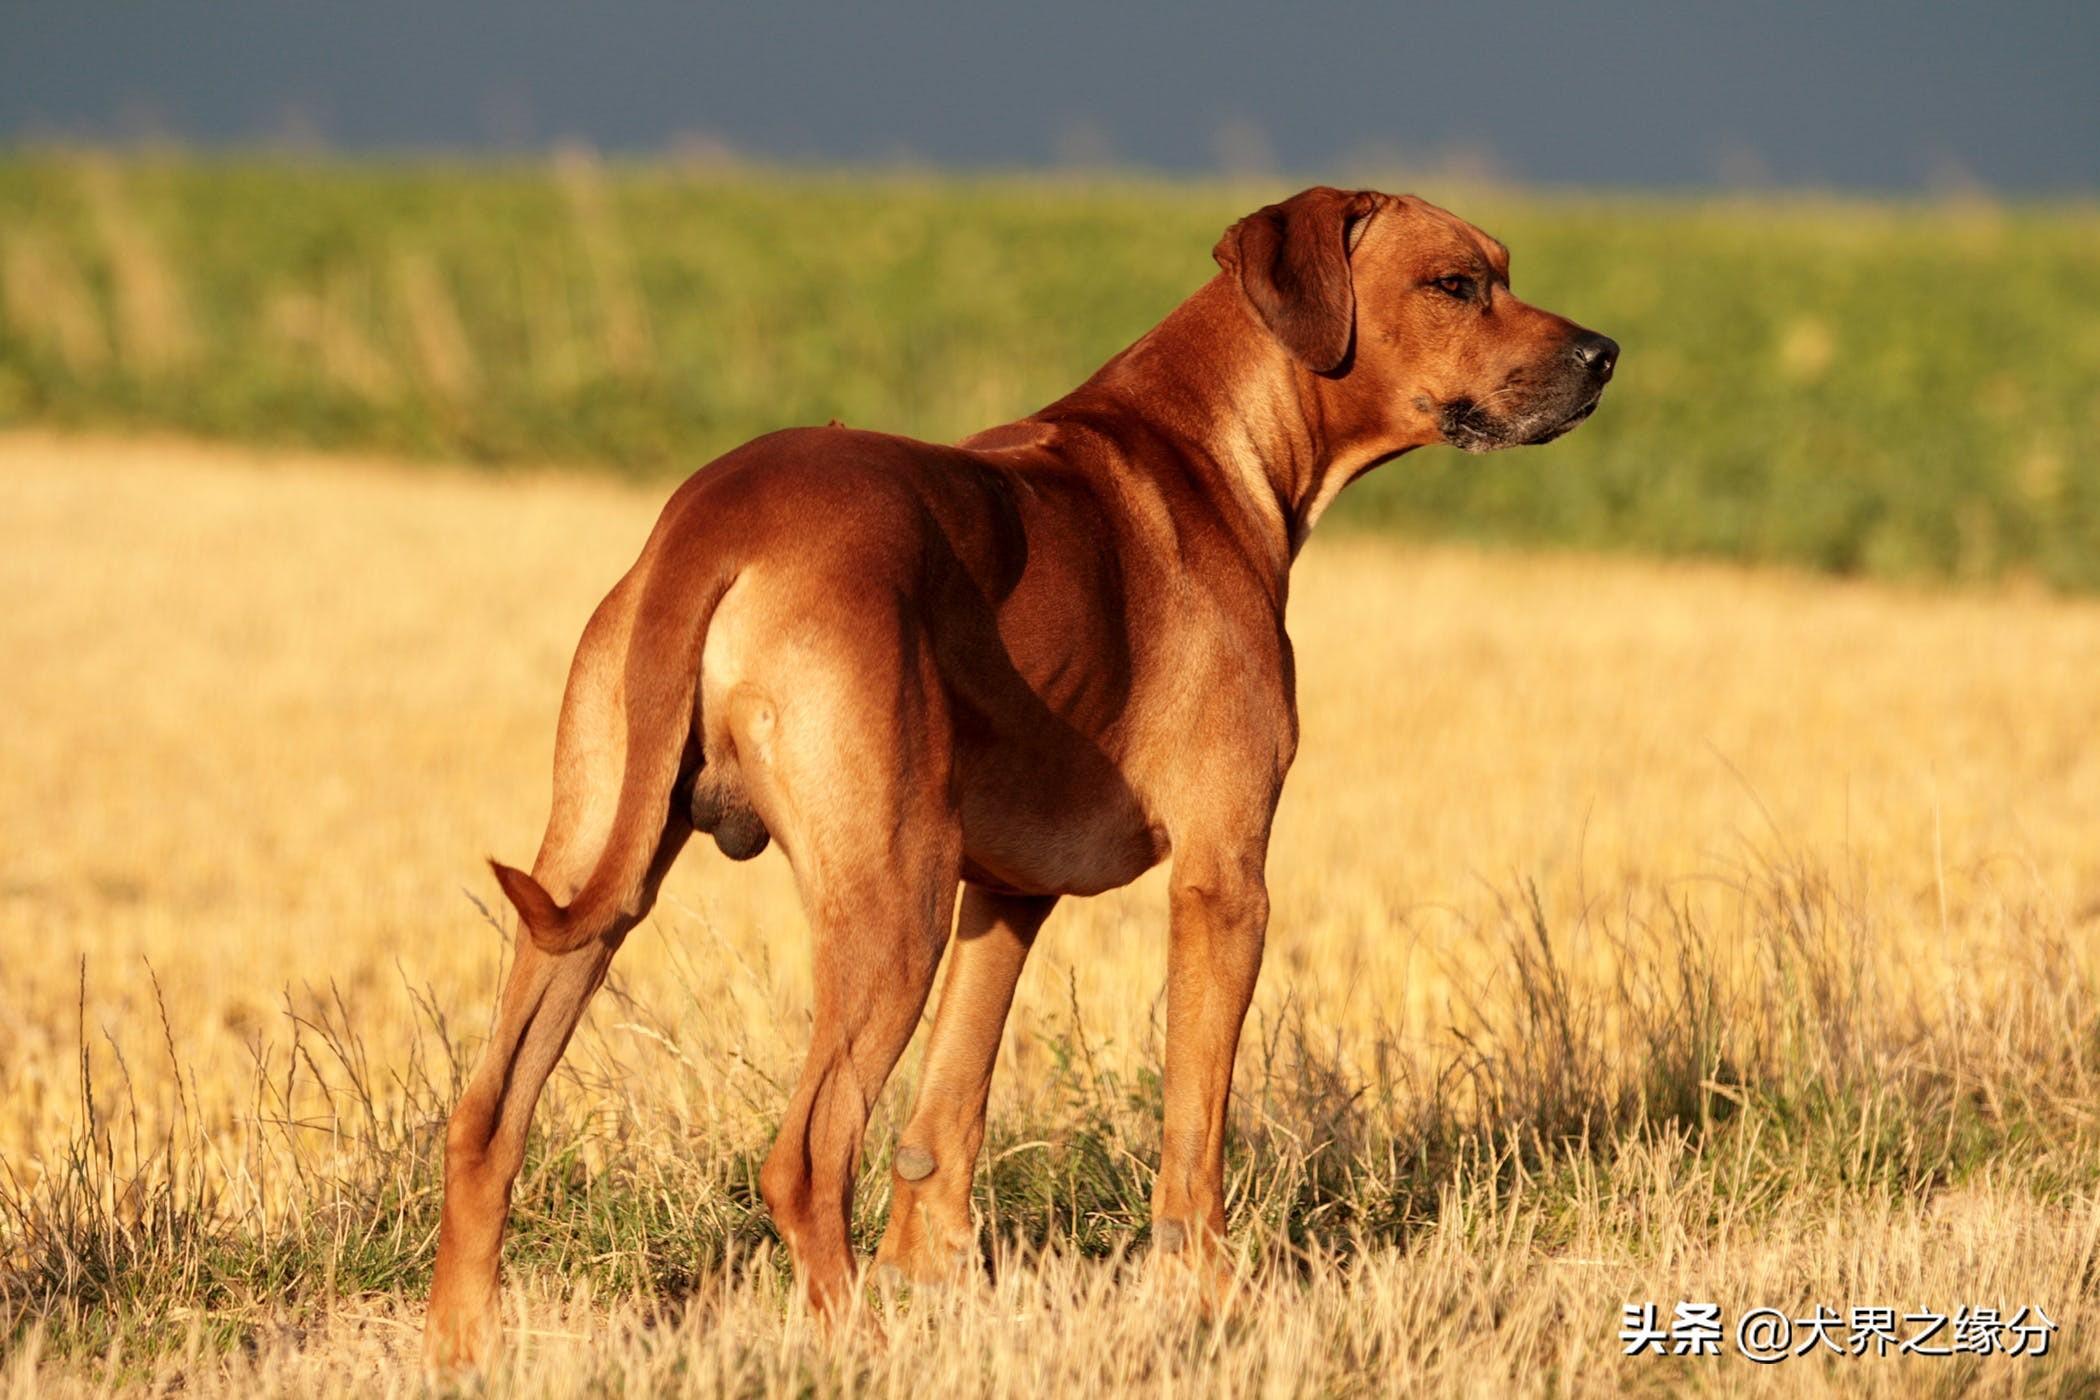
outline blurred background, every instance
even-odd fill
[[[128,9],[16,3],[0,24],[0,423],[157,430],[500,464],[553,461],[670,477],[767,428],[830,419],[941,439],[1029,411],[1070,388],[1211,273],[1208,248],[1233,217],[1317,180],[1415,190],[1477,221],[1513,245],[1518,292],[1617,336],[1627,356],[1605,410],[1561,445],[1484,462],[1425,451],[1350,493],[1337,519],[1412,532],[1788,562],[1838,572],[2100,586],[2100,9],[2087,5],[1680,4],[1642,0],[1584,6],[1169,3],[1140,6],[562,4],[553,0],[340,6],[180,2]]]

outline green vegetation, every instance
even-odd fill
[[[1145,329],[1212,270],[1206,252],[1228,221],[1283,188],[1111,180],[878,178],[600,165],[579,157],[540,167],[306,165],[16,156],[0,167],[0,422],[137,427],[501,462],[564,458],[671,476],[762,430],[829,419],[942,439],[1039,407]],[[1432,450],[1382,472],[1344,501],[1355,521],[1488,538],[1742,557],[1893,576],[1980,578],[2027,573],[2066,587],[2100,587],[2100,213],[2092,209],[1548,197],[1427,189],[1512,244],[1519,292],[1615,335],[1627,349],[1617,385],[1594,421],[1553,448],[1483,461]]]

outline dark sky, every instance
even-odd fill
[[[622,152],[717,144],[751,157],[1005,167],[1110,160],[1177,171],[1267,167],[1310,175],[1360,165],[1474,164],[1532,182],[1662,186],[1761,182],[1900,189],[1967,183],[2015,193],[2100,189],[2100,4],[2093,0],[2004,0],[1996,4],[1653,0],[1473,0],[1472,4],[1240,3],[1235,0],[1040,0],[1036,3],[676,4],[655,0],[162,0],[127,4],[6,0],[0,6],[0,138],[172,139],[203,145],[313,143],[353,150],[539,148],[567,138]]]

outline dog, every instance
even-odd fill
[[[1034,939],[1058,899],[1106,892],[1171,861],[1163,1137],[1152,1205],[1154,1254],[1214,1274],[1223,1268],[1223,1151],[1236,1046],[1261,963],[1269,908],[1263,873],[1272,817],[1299,738],[1285,603],[1292,560],[1344,485],[1397,455],[1439,442],[1474,452],[1553,441],[1592,414],[1619,357],[1616,342],[1514,297],[1504,245],[1419,197],[1315,187],[1238,220],[1212,250],[1221,271],[1075,391],[1033,415],[946,446],[835,426],[776,431],[703,466],[673,494],[638,559],[588,621],[570,671],[557,729],[551,819],[530,873],[491,863],[522,925],[490,1041],[448,1124],[441,1231],[426,1328],[426,1357],[441,1369],[481,1365],[499,1343],[497,1272],[509,1201],[535,1103],[589,999],[693,831],[743,860],[777,840],[791,865],[814,940],[813,1040],[759,1183],[810,1307],[835,1317],[860,1285],[847,1230],[867,1115],[924,1011],[944,947],[949,961],[918,1096],[893,1152],[894,1204],[875,1259],[913,1280],[946,1279],[978,1257],[969,1196],[1002,1025]]]

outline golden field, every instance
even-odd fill
[[[497,1390],[787,1393],[1344,1392],[1404,1386],[1445,1393],[2072,1391],[2100,1381],[2096,953],[2100,917],[2100,604],[2020,591],[1920,592],[1769,572],[1422,547],[1338,533],[1308,547],[1291,600],[1304,736],[1272,848],[1269,959],[1243,1054],[1232,1178],[1246,1289],[1213,1321],[1149,1292],[1139,1266],[1166,940],[1159,877],[1054,914],[1013,1014],[980,1193],[999,1268],[985,1289],[883,1301],[888,1345],[825,1343],[794,1311],[750,1185],[807,1032],[807,937],[778,853],[738,867],[696,844],[625,951],[541,1112],[542,1140],[521,1184],[512,1343]],[[12,435],[0,455],[0,1237],[5,1391],[392,1392],[417,1389],[416,1330],[435,1232],[433,1130],[490,1009],[505,946],[474,901],[508,920],[481,857],[528,858],[544,818],[553,721],[570,648],[592,606],[635,555],[664,491],[557,473],[480,474],[159,442]],[[1707,1299],[1743,1308],[2041,1306],[2060,1326],[2047,1357],[1621,1357],[1622,1304]],[[859,1212],[871,1232],[885,1203],[889,1118],[877,1115]],[[883,1106],[900,1113],[915,1069],[910,1052]]]

